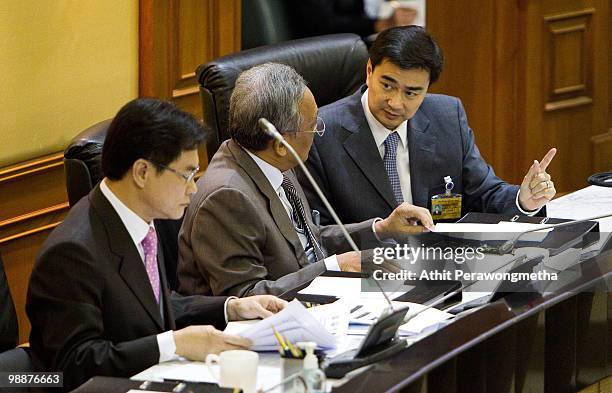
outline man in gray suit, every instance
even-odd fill
[[[429,86],[439,78],[443,62],[441,50],[431,36],[419,26],[405,26],[388,29],[379,35],[370,50],[370,58],[366,66],[367,83],[353,95],[321,108],[320,114],[328,128],[326,134],[315,141],[307,162],[309,169],[342,220],[350,223],[373,217],[384,217],[403,201],[431,209],[431,197],[445,192],[445,177],[450,176],[454,185],[452,193],[462,194],[462,203],[455,218],[470,211],[513,214],[536,214],[555,194],[554,184],[545,170],[557,151],[553,147],[540,162],[535,160],[520,186],[508,184],[497,177],[492,169],[481,157],[460,100],[454,97],[427,93]],[[310,205],[321,213],[321,224],[332,223],[329,213],[306,179],[300,179]]]
[[[292,169],[299,164],[284,146],[259,129],[258,120],[263,117],[271,121],[304,161],[307,157],[315,134],[324,132],[324,125],[317,116],[317,107],[313,96],[300,75],[286,65],[267,63],[243,72],[237,80],[230,102],[230,131],[232,138],[222,144],[207,168],[205,174],[198,182],[198,189],[187,211],[179,237],[179,292],[186,294],[207,294],[243,296],[262,293],[281,294],[308,282],[327,270],[360,271],[360,255],[355,252],[343,252],[349,249],[337,226],[319,226],[313,219],[311,210]],[[401,232],[418,232],[431,227],[433,222],[426,209],[403,203],[384,220],[366,220],[346,227],[355,239],[377,236]]]

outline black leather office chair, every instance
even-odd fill
[[[5,272],[1,254],[0,256],[0,372],[13,372],[20,371],[22,372],[33,371],[32,363],[26,348],[14,348],[18,343],[18,324],[14,304],[10,292],[7,278]]]
[[[82,197],[86,196],[103,177],[101,166],[101,154],[107,131],[112,119],[108,119],[98,123],[86,129],[73,138],[64,152],[64,163],[68,196],[70,206],[74,206]],[[177,289],[177,280],[176,269],[178,261],[178,235],[182,220],[155,220],[155,226],[161,244],[165,262],[165,269],[169,285],[172,290]]]
[[[32,362],[31,358],[28,352],[29,348],[18,347],[4,352],[0,353],[0,372],[26,372],[35,371]]]
[[[7,278],[5,273],[3,261],[0,254],[0,352],[14,348],[18,343],[18,326],[17,317],[12,297],[10,291]]]
[[[199,66],[196,72],[200,85],[204,123],[211,128],[211,134],[207,139],[207,148],[209,159],[213,156],[222,141],[228,139],[229,102],[237,77],[241,72],[254,66],[268,62],[276,62],[286,64],[292,67],[306,79],[319,107],[331,103],[356,91],[365,81],[365,70],[368,54],[365,44],[359,36],[354,34],[336,34],[300,39],[246,50],[230,55],[218,58],[208,63]]]

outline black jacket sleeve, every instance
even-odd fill
[[[0,257],[0,352],[12,349],[18,344],[18,324],[14,305],[8,285],[8,281],[5,272],[1,255]]]

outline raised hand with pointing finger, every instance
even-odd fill
[[[555,187],[550,175],[545,171],[557,152],[556,148],[551,148],[539,163],[536,159],[529,169],[522,182],[520,187],[519,202],[522,209],[528,211],[534,211],[539,209],[552,199],[556,193]]]

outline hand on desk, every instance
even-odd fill
[[[242,298],[238,298],[229,300],[227,306],[228,321],[247,320],[260,318],[262,319],[270,316],[282,310],[287,304],[287,302],[277,297],[270,295],[259,295]]]
[[[376,223],[376,233],[379,237],[392,236],[393,234],[408,233],[420,233],[426,230],[434,230],[434,225],[431,213],[427,209],[409,204],[405,202],[397,207],[388,217],[383,220]]]
[[[223,351],[235,349],[248,349],[251,345],[251,341],[241,337],[232,335],[228,335],[218,330],[211,326],[191,326],[174,332],[174,337],[176,348],[176,354],[191,360],[204,361],[207,355],[211,353],[217,354]],[[259,295],[250,297],[231,299],[227,302],[227,315],[229,321],[262,318],[270,316],[274,313],[279,312],[286,306],[287,302],[274,296],[268,295]]]
[[[337,256],[337,260],[341,271],[348,272],[361,272],[361,252],[351,251],[338,255]]]
[[[174,332],[174,337],[176,348],[176,354],[191,360],[204,361],[207,355],[213,353],[217,354],[225,350],[242,349],[247,349],[251,346],[251,341],[242,337],[225,334],[211,326],[190,326]]]
[[[519,203],[522,208],[527,211],[534,211],[539,209],[552,199],[556,193],[553,182],[550,175],[545,171],[556,154],[557,149],[552,147],[539,163],[536,159],[526,174],[520,187]]]

